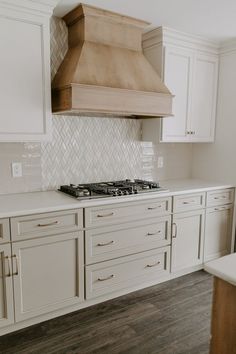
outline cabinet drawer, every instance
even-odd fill
[[[5,219],[0,219],[0,244],[5,243],[10,241],[10,234],[9,219],[7,218]]]
[[[207,206],[215,206],[225,204],[233,203],[234,201],[234,190],[232,187],[231,189],[217,190],[209,192],[207,192]]]
[[[163,278],[169,274],[169,268],[170,258],[169,260],[170,247],[165,247],[160,249],[144,252],[140,254],[132,256],[124,257],[115,260],[99,263],[94,265],[86,266],[86,299],[94,298],[137,285],[154,280],[157,280]]]
[[[173,199],[173,212],[176,212],[189,211],[205,207],[205,193],[197,193],[193,194],[189,194],[187,195],[175,196]]]
[[[85,232],[86,251],[86,264],[89,264],[131,254],[165,246],[170,244],[171,230],[171,216],[166,216],[152,219],[148,219],[148,221],[142,221],[127,223],[123,225],[92,229]]]
[[[126,222],[141,218],[152,217],[163,215],[168,215],[171,211],[171,197],[164,198],[152,199],[148,201],[142,202],[135,202],[104,206],[85,208],[85,227],[91,227],[107,225],[121,222]]]
[[[82,209],[80,210],[72,210],[66,211],[41,214],[11,218],[11,225],[12,239],[16,241],[17,240],[46,236],[55,234],[59,234],[67,232],[77,231],[83,227],[83,213]]]

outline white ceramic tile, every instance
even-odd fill
[[[53,138],[52,142],[42,144],[42,156],[41,160],[42,164],[43,189],[52,189],[64,183],[78,183],[93,182],[126,178],[142,178],[142,154],[143,150],[140,138],[140,121],[136,120],[116,119],[60,116],[53,119]]]

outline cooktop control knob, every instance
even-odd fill
[[[84,196],[89,196],[90,194],[89,190],[87,189],[83,189],[82,191]]]

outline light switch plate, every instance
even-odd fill
[[[11,166],[12,170],[12,177],[15,178],[22,177],[22,163],[20,162],[12,162]]]

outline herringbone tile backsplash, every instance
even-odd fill
[[[22,144],[0,143],[0,193],[11,193],[53,189],[64,183],[92,182],[128,178],[162,179],[177,178],[188,178],[191,174],[191,146],[182,144],[159,144],[154,146],[151,142],[141,142],[141,121],[137,120],[120,118],[105,118],[53,116],[53,137],[50,143],[28,143]],[[54,17],[51,22],[51,66],[53,78],[67,50],[67,30],[63,21]],[[12,179],[11,174],[11,161],[21,161],[23,165],[23,177]],[[164,168],[157,170],[157,159],[158,155],[164,156]]]

